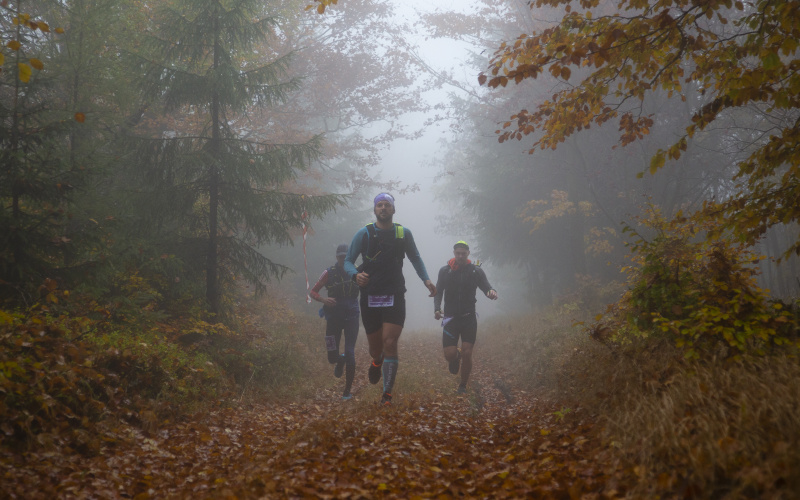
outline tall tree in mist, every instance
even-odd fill
[[[50,7],[65,31],[58,39],[58,47],[51,68],[58,73],[58,91],[51,93],[52,105],[73,111],[83,121],[70,129],[65,141],[67,162],[71,171],[84,173],[84,182],[70,191],[70,212],[64,231],[69,242],[64,247],[65,264],[70,270],[67,286],[79,285],[95,292],[108,291],[108,272],[119,263],[119,249],[128,245],[118,221],[126,218],[118,202],[119,193],[113,190],[113,180],[120,170],[119,134],[121,129],[129,120],[138,92],[131,83],[130,74],[118,55],[130,45],[135,45],[147,13],[135,2],[116,0],[71,0]]]
[[[299,79],[286,77],[291,57],[272,52],[269,42],[278,21],[265,13],[265,3],[252,0],[196,0],[171,2],[158,12],[150,57],[163,63],[148,67],[145,94],[162,102],[168,115],[157,137],[141,138],[134,160],[144,194],[139,201],[148,204],[151,229],[168,236],[175,234],[173,249],[189,263],[204,260],[207,302],[212,313],[220,312],[222,290],[240,275],[260,289],[270,277],[279,277],[287,269],[258,252],[255,247],[266,242],[288,242],[291,228],[299,227],[305,217],[319,216],[342,201],[337,195],[307,197],[286,188],[319,154],[320,138],[287,132],[281,137],[267,141],[260,131],[248,129],[245,117],[251,109],[268,109],[282,103],[299,85]]]

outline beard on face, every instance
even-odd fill
[[[374,212],[376,216],[377,219],[382,220],[389,220],[392,216],[394,212],[393,210],[389,209],[380,209],[382,210],[375,209]]]

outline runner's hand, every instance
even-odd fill
[[[487,297],[492,300],[496,300],[498,299],[498,295],[496,291],[492,289],[487,293]]]
[[[366,287],[369,282],[369,276],[368,274],[364,272],[359,272],[361,273],[356,274],[356,282],[359,286],[360,287]]]
[[[435,318],[436,320],[440,320],[442,319],[442,315],[441,311],[436,311],[435,314]]]
[[[325,306],[327,306],[332,307],[336,305],[336,302],[335,298],[329,297],[325,299],[324,300],[323,302]]]
[[[425,286],[427,287],[430,292],[429,298],[430,297],[434,297],[436,294],[436,289],[435,285],[430,281],[432,280],[426,280],[425,282]]]

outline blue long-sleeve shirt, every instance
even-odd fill
[[[356,261],[360,254],[364,258],[364,254],[367,250],[367,245],[362,245],[369,236],[366,225],[360,229],[355,235],[352,240],[344,264],[344,269],[351,278],[357,274]],[[416,246],[413,236],[410,230],[404,226],[403,228],[405,247],[405,254],[413,266],[418,276],[423,282],[430,279],[423,261]],[[395,232],[394,228],[386,230],[378,228],[376,224],[375,228],[377,232]]]

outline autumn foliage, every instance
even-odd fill
[[[165,332],[135,334],[122,324],[110,329],[103,320],[94,320],[82,315],[54,314],[51,307],[39,306],[23,314],[0,311],[0,326],[2,349],[0,353],[0,391],[4,395],[0,411],[3,424],[0,445],[19,449],[58,449],[67,453],[96,454],[101,446],[117,440],[107,423],[117,420],[147,427],[170,414],[181,411],[181,405],[216,392],[226,384],[213,364],[207,365],[164,338]]]
[[[219,398],[229,397],[236,388],[258,393],[280,394],[275,385],[284,385],[295,376],[306,350],[284,332],[294,317],[280,300],[264,307],[263,300],[241,299],[237,314],[238,323],[235,328],[202,320],[205,311],[184,316],[166,316],[151,310],[154,299],[143,279],[133,276],[116,300],[100,301],[89,295],[60,290],[54,280],[48,280],[40,289],[41,301],[26,310],[0,310],[0,419],[2,423],[0,446],[17,450],[47,450],[56,448],[65,453],[96,454],[101,447],[122,439],[113,428],[126,425],[150,431],[163,422],[203,407]]]
[[[758,287],[755,280],[757,256],[750,253],[744,244],[722,239],[708,240],[704,234],[715,229],[716,225],[704,220],[693,220],[680,216],[667,222],[657,209],[651,206],[639,229],[628,226],[625,231],[634,235],[634,240],[630,246],[632,264],[623,269],[628,274],[627,289],[619,301],[609,307],[604,317],[591,328],[592,335],[598,339],[625,342],[633,338],[666,337],[685,349],[687,357],[698,357],[701,352],[722,351],[733,355],[748,353],[763,354],[780,346],[797,347],[799,323],[795,305],[769,299],[768,291]]]
[[[507,375],[508,384],[547,400],[559,400],[561,409],[572,409],[565,420],[583,413],[599,424],[595,429],[606,447],[597,450],[591,463],[610,474],[600,497],[651,498],[708,498],[717,494],[724,498],[790,498],[800,485],[794,471],[800,464],[799,440],[800,430],[795,417],[800,391],[796,383],[800,370],[796,357],[781,348],[766,356],[746,354],[728,357],[686,359],[684,348],[676,348],[671,338],[633,337],[624,343],[600,342],[570,324],[592,308],[572,295],[556,308],[531,316],[487,320],[486,327],[492,334],[481,347],[481,354],[510,368]],[[572,308],[572,304],[584,304],[584,308]]]
[[[8,16],[12,24],[19,28],[10,40],[4,41],[4,45],[10,50],[9,57],[10,62],[16,63],[16,78],[23,83],[29,83],[33,74],[32,68],[41,71],[45,68],[42,60],[28,55],[26,49],[33,44],[31,39],[35,39],[37,30],[44,36],[51,34],[50,26],[43,19],[35,19],[28,13],[20,12],[18,5],[10,9],[6,2],[2,2],[3,16]],[[6,54],[3,49],[0,53],[0,73],[2,73],[6,58]],[[59,27],[51,31],[59,35],[64,33],[64,29]]]
[[[314,338],[319,356],[306,366],[305,377],[317,381],[313,394],[296,393],[289,399],[239,393],[196,395],[206,403],[189,412],[174,392],[161,398],[152,390],[164,390],[165,379],[185,380],[204,389],[214,382],[209,375],[196,374],[189,379],[131,352],[103,351],[75,338],[74,326],[34,321],[23,325],[17,317],[4,326],[4,350],[11,356],[26,352],[25,366],[2,379],[6,397],[4,439],[0,444],[0,468],[9,497],[42,498],[64,495],[119,497],[191,496],[252,498],[326,496],[424,498],[432,495],[509,498],[531,495],[578,495],[600,490],[619,492],[623,485],[606,485],[611,469],[585,461],[603,446],[597,438],[594,421],[579,410],[544,404],[504,383],[505,373],[482,367],[475,374],[470,394],[458,397],[441,356],[439,340],[429,335],[403,338],[408,375],[398,381],[396,404],[389,409],[376,406],[378,387],[366,384],[366,373],[360,372],[351,402],[340,401],[328,369],[326,381],[319,380],[319,368],[326,365],[320,334],[295,337],[294,350],[303,352],[303,338]],[[366,366],[367,355],[362,342],[357,354],[360,366]],[[296,392],[305,382],[299,378],[286,383]]]
[[[747,358],[719,369],[685,360],[675,347],[637,339],[612,351],[569,325],[572,318],[598,302],[590,295],[576,295],[538,316],[484,320],[469,394],[455,394],[456,380],[441,357],[440,334],[404,332],[400,349],[402,366],[393,407],[379,408],[380,386],[368,385],[364,368],[369,361],[363,336],[356,347],[358,371],[352,401],[339,400],[341,379],[334,379],[324,353],[322,320],[297,318],[278,301],[245,304],[236,329],[192,319],[132,317],[110,321],[110,308],[47,284],[41,290],[42,303],[29,311],[0,313],[0,412],[0,465],[5,493],[12,498],[51,498],[58,496],[136,497],[184,496],[252,498],[326,496],[409,498],[449,496],[508,498],[602,495],[608,498],[681,495],[691,499],[717,489],[778,495],[797,485],[790,472],[799,459],[791,445],[800,433],[791,416],[797,397],[797,363],[779,355],[757,361]],[[82,306],[87,315],[63,314]]]
[[[798,222],[800,214],[796,200],[800,198],[800,147],[800,124],[795,117],[800,103],[800,84],[798,50],[800,35],[800,9],[797,1],[688,1],[670,0],[658,1],[620,0],[609,6],[598,1],[538,0],[530,4],[537,8],[563,8],[563,16],[558,24],[501,44],[480,82],[494,88],[548,74],[564,83],[549,98],[513,115],[498,132],[501,142],[534,134],[533,148],[555,148],[570,136],[594,125],[617,124],[621,145],[627,145],[648,135],[658,117],[647,112],[644,103],[656,93],[685,100],[693,98],[692,113],[670,146],[656,152],[648,167],[652,174],[664,166],[666,161],[681,158],[693,138],[737,109],[757,109],[774,124],[755,140],[747,158],[739,164],[734,193],[707,212],[754,242],[774,225]],[[786,249],[786,255],[800,252],[800,239]]]

